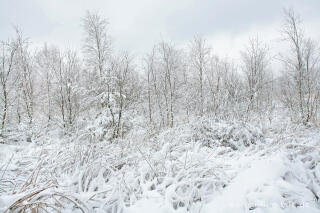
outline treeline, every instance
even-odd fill
[[[143,115],[149,128],[160,129],[174,126],[178,123],[188,121],[189,117],[208,115],[214,115],[218,118],[248,120],[255,116],[271,115],[275,105],[281,104],[287,110],[294,121],[305,123],[317,122],[319,118],[320,92],[320,83],[319,48],[316,42],[306,36],[300,18],[291,10],[285,10],[285,17],[281,35],[283,39],[290,47],[287,52],[276,59],[283,63],[282,72],[275,79],[270,65],[274,59],[270,56],[268,47],[258,38],[250,39],[245,49],[241,51],[241,61],[237,63],[227,58],[221,58],[214,54],[210,45],[202,37],[196,37],[190,41],[188,48],[182,49],[169,42],[162,41],[154,45],[151,51],[139,62],[128,53],[118,53],[113,47],[106,20],[97,14],[88,12],[82,21],[84,36],[82,49],[83,57],[74,50],[63,51],[54,46],[43,45],[38,51],[31,51],[29,39],[28,41],[17,28],[15,37],[1,42],[0,66],[1,102],[1,123],[2,135],[5,135],[6,129],[22,124],[33,125],[37,123],[44,125],[57,125],[66,131],[77,127],[79,121],[95,119],[99,116],[105,116],[104,127],[110,138],[123,137],[130,125],[126,123],[131,115]],[[143,69],[138,69],[137,63],[143,63]]]

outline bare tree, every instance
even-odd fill
[[[199,109],[200,107],[200,115],[203,115],[204,111],[204,91],[205,73],[210,60],[210,48],[206,43],[206,42],[203,38],[199,37],[195,37],[191,42],[190,47],[190,60],[192,69],[196,71],[198,76],[198,92],[200,96]]]
[[[157,107],[160,118],[159,126],[160,128],[164,126],[165,126],[165,118],[163,106],[161,86],[163,83],[160,81],[161,77],[161,73],[159,72],[160,66],[159,57],[158,53],[159,53],[157,45],[155,45],[152,50],[151,54],[147,57],[148,69],[148,74],[150,77],[148,84],[148,90],[150,87],[150,92],[149,97],[150,95],[150,100],[151,102],[151,97],[154,97],[154,103]],[[149,113],[151,108],[149,106]]]
[[[111,105],[110,104],[112,100],[110,100],[113,89],[112,74],[110,73],[113,68],[112,62],[110,62],[112,56],[111,53],[111,39],[107,32],[108,22],[96,13],[87,12],[87,13],[83,20],[83,28],[85,33],[85,37],[83,45],[83,51],[85,58],[86,63],[87,87],[87,93],[91,98],[88,105],[94,105],[103,108],[107,108],[111,115],[113,123],[115,123],[114,113]]]
[[[21,95],[23,102],[24,110],[27,116],[29,124],[32,124],[34,116],[35,99],[34,80],[34,64],[33,66],[34,59],[28,48],[29,48],[29,44],[28,40],[24,38],[21,32],[21,31],[16,28],[17,42],[18,47],[16,57],[17,68],[20,76],[20,80],[18,85],[20,90],[22,94]]]
[[[13,75],[15,63],[14,59],[16,54],[17,54],[17,46],[16,42],[12,41],[9,41],[5,42],[1,42],[1,54],[0,61],[1,65],[0,70],[0,79],[2,94],[1,100],[3,104],[3,112],[2,116],[1,127],[2,131],[4,130],[7,117],[7,113],[11,104],[13,104],[9,102],[12,101],[10,95],[10,93],[16,81],[17,80],[10,79]]]
[[[54,92],[56,97],[55,102],[58,109],[63,127],[71,127],[75,120],[79,114],[80,110],[80,89],[78,84],[80,81],[80,71],[81,69],[79,60],[75,51],[68,50],[63,54],[59,54],[59,60],[57,66],[54,66],[55,86],[55,90]]]
[[[116,126],[116,130],[114,136],[118,136],[116,137],[122,136],[122,132],[121,129],[122,123],[121,123],[124,111],[124,108],[129,97],[125,97],[128,95],[129,91],[126,91],[129,78],[133,68],[132,65],[132,60],[129,55],[126,52],[120,59],[120,61],[119,68],[115,74],[116,80],[116,86],[118,95],[117,100],[118,98],[118,120]]]
[[[306,109],[306,122],[309,122],[311,119],[316,120],[318,116],[317,114],[320,102],[320,68],[319,64],[320,60],[320,53],[319,49],[314,41],[310,39],[305,40],[304,56],[304,60],[305,66],[304,70],[305,74],[304,73],[305,89],[305,96],[306,101],[305,105]]]
[[[39,101],[46,116],[49,122],[53,119],[54,115],[54,106],[53,102],[54,90],[54,71],[56,67],[59,62],[59,51],[54,47],[50,47],[49,48],[47,44],[45,44],[42,49],[38,52],[36,60],[37,68],[38,74],[39,72],[39,78],[41,79],[36,79],[39,81],[40,87],[40,99],[43,99],[41,100],[37,100]]]
[[[144,61],[146,65],[147,81],[147,91],[148,105],[148,109],[149,123],[152,123],[152,89],[153,85],[152,80],[152,75],[154,74],[155,64],[155,47],[153,47],[152,52],[146,56],[145,60]]]
[[[68,125],[72,125],[78,114],[79,110],[79,93],[78,88],[79,89],[77,84],[79,81],[80,69],[79,60],[75,51],[70,50],[66,52],[65,61],[64,76],[64,80],[66,108],[66,112]]]
[[[268,50],[267,46],[264,44],[257,38],[251,38],[247,47],[244,51],[241,52],[242,64],[242,70],[245,75],[247,88],[248,99],[247,114],[249,113],[249,110],[254,109],[258,110],[261,104],[262,100],[266,94],[262,94],[267,92],[266,88],[270,82],[270,78],[268,76],[267,70],[269,65],[269,61]]]
[[[111,40],[107,33],[107,28],[108,22],[104,19],[100,17],[97,13],[92,13],[88,11],[83,21],[83,28],[85,32],[85,38],[83,46],[83,51],[86,57],[86,61],[89,68],[90,68],[95,72],[97,71],[100,77],[100,81],[103,78],[107,69],[106,64],[107,66],[107,60],[110,54],[111,50]]]
[[[182,88],[184,74],[183,70],[185,69],[181,50],[166,42],[160,42],[154,46],[150,54],[146,56],[145,61],[146,65],[145,70],[146,68],[147,87],[146,89],[147,93],[148,107],[148,113],[149,121],[152,121],[158,128],[167,127],[173,127],[175,114],[180,110],[178,100],[182,100],[182,95],[179,90]]]
[[[123,53],[118,56],[113,56],[110,60],[110,74],[109,79],[110,91],[106,94],[110,97],[104,98],[105,102],[104,104],[108,107],[111,118],[111,122],[109,126],[109,130],[112,130],[111,139],[122,137],[125,133],[124,124],[123,120],[127,109],[134,101],[135,95],[138,89],[136,80],[133,75],[137,75],[134,70],[133,58],[127,53]],[[103,136],[107,133],[107,129],[103,135]]]
[[[64,64],[63,57],[60,52],[59,57],[59,59],[58,66],[54,69],[57,88],[57,92],[56,98],[57,96],[56,102],[60,110],[59,109],[61,116],[61,122],[64,128],[66,127],[66,114],[65,116],[66,106],[65,87],[64,87],[65,85],[64,80],[65,82],[64,69]]]
[[[281,58],[286,68],[286,72],[284,75],[284,85],[282,89],[283,95],[283,100],[287,107],[305,123],[310,121],[311,119],[315,119],[317,115],[316,113],[319,99],[319,89],[318,85],[319,77],[318,73],[319,67],[319,50],[314,42],[310,39],[306,39],[302,26],[302,22],[299,16],[295,14],[293,10],[285,10],[285,22],[282,31],[283,39],[289,43],[290,47],[290,51],[287,56]]]
[[[165,42],[161,42],[159,45],[160,62],[161,66],[161,70],[163,74],[161,78],[163,85],[163,95],[165,99],[166,110],[167,120],[168,126],[173,127],[174,125],[174,114],[177,95],[177,91],[179,84],[178,80],[179,78],[179,71],[181,65],[181,61],[179,55],[179,51],[174,48],[175,47]]]

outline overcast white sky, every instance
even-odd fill
[[[82,37],[81,19],[85,14],[86,10],[97,11],[109,21],[110,33],[114,39],[116,49],[131,51],[136,55],[149,51],[154,43],[162,39],[170,41],[179,45],[184,45],[195,35],[204,36],[213,46],[213,50],[218,54],[224,56],[237,57],[238,52],[245,44],[250,36],[258,36],[266,41],[273,50],[279,42],[279,31],[282,21],[282,8],[292,8],[301,15],[304,21],[306,32],[314,38],[320,41],[320,0],[218,0],[161,0],[155,1],[145,0],[17,0],[0,0],[0,40],[5,39],[13,34],[12,25],[18,25],[34,44],[39,44],[45,42],[63,47],[68,47],[80,49]]]

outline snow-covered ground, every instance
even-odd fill
[[[320,132],[318,128],[291,124],[285,121],[275,121],[271,124],[260,127],[239,122],[229,122],[206,118],[151,135],[142,130],[129,134],[126,139],[111,142],[95,140],[95,135],[88,132],[79,132],[70,136],[62,136],[52,131],[34,138],[32,143],[21,141],[0,145],[0,212],[18,212],[22,209],[37,209],[44,212],[85,212],[136,213],[176,213],[185,212],[214,213],[247,212],[260,213],[265,212],[278,213],[307,213],[320,212],[319,200],[320,192]]]

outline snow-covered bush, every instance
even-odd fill
[[[201,212],[208,213],[215,209],[219,212],[242,212],[246,210],[258,211],[272,204],[283,207],[285,213],[293,206],[301,208],[307,204],[315,208],[320,188],[319,161],[319,134],[314,134],[315,130],[302,129],[300,133],[296,129],[288,128],[280,132],[269,131],[273,138],[264,137],[259,129],[247,124],[221,121],[203,117],[196,122],[177,126],[150,137],[147,131],[132,132],[125,138],[112,141],[102,140],[87,131],[78,132],[77,135],[67,136],[40,143],[47,136],[41,135],[25,147],[10,145],[11,149],[1,152],[0,159],[7,159],[1,166],[5,172],[0,172],[0,211],[14,212],[23,209],[27,210],[45,208],[48,212],[55,212],[51,207],[55,207],[62,212],[75,211],[93,212],[132,213],[141,212],[140,205],[147,206],[146,202],[156,205],[160,212]],[[228,138],[231,144],[223,144],[221,138]],[[15,153],[10,161],[11,153]],[[231,143],[237,148],[232,149]]]
[[[162,140],[175,141],[179,141],[188,142],[199,143],[203,146],[209,147],[211,148],[224,146],[225,147],[229,147],[234,150],[242,149],[251,145],[259,144],[265,142],[265,140],[261,130],[258,128],[251,125],[240,122],[230,122],[209,118],[203,118],[197,121],[171,129],[163,133]]]
[[[230,122],[204,119],[192,125],[193,131],[193,140],[198,141],[202,144],[209,147],[215,147],[222,146],[229,147],[235,150],[252,145],[264,142],[264,138],[262,133],[260,129],[244,123],[238,122]]]

